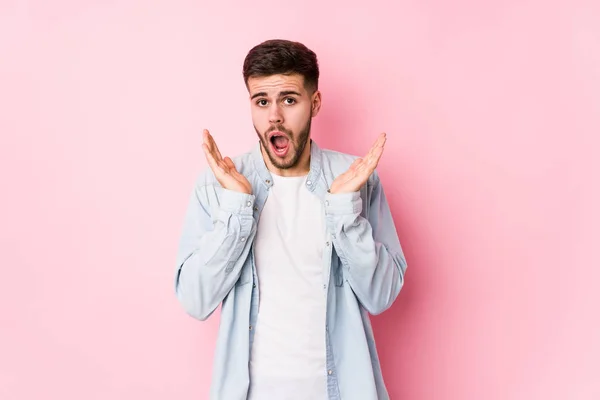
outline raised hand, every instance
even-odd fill
[[[333,181],[329,190],[330,193],[346,193],[358,191],[366,182],[369,177],[374,171],[377,166],[383,152],[386,139],[386,133],[381,133],[367,154],[362,158],[356,159],[346,172],[340,175]]]
[[[203,142],[202,147],[208,163],[216,178],[223,188],[243,193],[252,194],[252,187],[247,178],[238,172],[232,160],[228,157],[223,158],[213,138],[207,129],[203,130]]]

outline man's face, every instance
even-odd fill
[[[263,77],[252,77],[248,79],[248,87],[251,104],[251,113],[254,127],[262,144],[263,151],[266,153],[274,167],[283,170],[293,168],[297,165],[304,152],[308,151],[306,145],[310,135],[311,119],[318,113],[320,106],[320,92],[309,93],[304,86],[304,77],[298,74],[286,75],[279,74]]]

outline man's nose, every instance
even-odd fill
[[[274,104],[270,107],[269,114],[269,122],[272,124],[279,124],[283,123],[283,118],[280,107],[278,104]]]

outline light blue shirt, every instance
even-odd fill
[[[328,190],[334,179],[348,169],[356,157],[337,152],[321,149],[311,140],[310,170],[306,182],[306,189],[323,201],[326,227],[326,242],[323,266],[323,289],[327,294],[326,331],[327,391],[329,400],[389,400],[382,376],[369,316],[379,314],[390,307],[402,288],[407,265],[378,174],[374,172],[359,192],[332,195]],[[241,400],[247,398],[249,386],[249,358],[258,314],[259,287],[252,245],[263,208],[273,182],[258,143],[253,150],[234,159],[235,168],[251,182],[253,194],[249,195],[222,188],[209,168],[197,179],[186,214],[177,259],[175,286],[177,297],[188,314],[200,320],[206,320],[221,303],[221,317],[214,361],[210,398],[214,400]]]

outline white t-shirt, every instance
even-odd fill
[[[250,381],[249,400],[322,400],[326,399],[327,387],[325,323],[326,311],[326,292],[323,288],[323,253],[325,238],[325,227],[322,201],[305,187],[306,177],[281,177],[273,174],[273,185],[261,214],[254,243],[254,248],[259,287],[259,310],[250,360]]]

